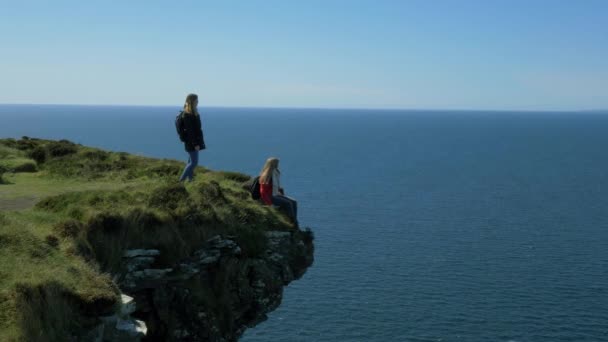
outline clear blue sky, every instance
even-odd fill
[[[488,0],[360,1],[353,0],[259,1],[18,1],[0,0],[0,103],[180,105],[188,92],[199,93],[202,105],[226,106],[471,109],[528,109],[532,110],[608,108],[608,0],[539,1]]]

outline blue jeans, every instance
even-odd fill
[[[298,226],[297,213],[297,204],[296,200],[286,196],[282,195],[278,195],[276,196],[272,196],[272,204],[279,207],[279,209],[285,211],[289,218]]]
[[[186,178],[190,181],[194,180],[193,179],[194,174],[194,170],[198,164],[199,151],[193,151],[188,152],[189,154],[189,158],[184,170],[179,180],[180,182],[185,180]]]

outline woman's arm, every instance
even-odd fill
[[[273,170],[273,194],[280,194],[282,193],[281,189],[282,191],[280,180],[280,173],[275,170],[274,172]]]
[[[199,147],[199,149],[205,149],[205,146],[203,134],[202,125],[200,117],[200,115],[197,115],[197,143]]]

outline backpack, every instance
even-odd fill
[[[261,198],[260,189],[259,176],[256,176],[253,180],[252,185],[251,183],[250,190],[252,199],[253,199],[257,200]]]
[[[183,111],[180,111],[178,115],[176,116],[175,121],[175,125],[177,133],[179,137],[182,142],[185,141],[185,133],[183,127]]]

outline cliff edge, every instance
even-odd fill
[[[302,276],[313,261],[313,236],[311,231],[295,228],[283,214],[252,199],[242,185],[251,180],[248,175],[232,172],[217,172],[198,167],[195,182],[182,184],[176,182],[184,163],[105,151],[64,141],[25,138],[0,140],[0,340],[5,341],[235,341],[245,330],[261,321],[281,303],[283,287]]]

